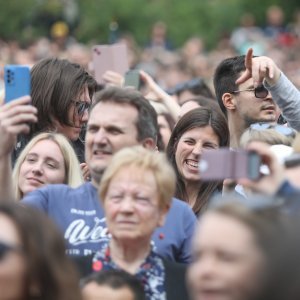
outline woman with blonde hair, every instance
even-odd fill
[[[26,194],[46,184],[55,184],[62,183],[70,185],[72,187],[76,187],[83,183],[81,168],[75,152],[69,142],[62,134],[54,133],[40,133],[31,140],[22,151],[15,164],[13,172],[13,177],[14,193],[17,200],[19,200]]]
[[[157,227],[163,226],[168,211],[171,205],[172,197],[175,191],[176,176],[164,153],[152,152],[140,146],[123,149],[115,154],[109,166],[105,171],[101,181],[99,195],[103,205],[108,230],[111,235],[111,240],[100,242],[98,250],[94,256],[84,256],[79,266],[82,274],[87,274],[93,271],[120,269],[132,274],[142,282],[147,300],[188,299],[185,287],[185,266],[167,261],[156,253],[155,246],[152,240],[152,236]],[[171,238],[166,236],[160,238]]]

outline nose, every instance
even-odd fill
[[[209,256],[202,258],[200,262],[195,263],[194,268],[196,268],[198,271],[198,276],[201,277],[211,277],[216,272],[218,268],[217,267],[216,261],[213,257]]]
[[[86,108],[86,111],[85,109],[81,118],[81,122],[83,123],[87,123],[89,116],[89,112]]]
[[[107,144],[108,142],[108,137],[104,128],[99,128],[97,132],[94,137],[94,143],[99,144]]]
[[[200,156],[202,154],[203,146],[202,148],[202,144],[199,140],[199,142],[197,142],[194,146],[192,153],[197,156]]]
[[[132,213],[134,209],[134,200],[129,196],[125,196],[123,200],[121,201],[120,206],[120,211],[124,213]]]
[[[32,173],[36,175],[42,175],[43,173],[43,171],[42,162],[36,162],[32,167]]]

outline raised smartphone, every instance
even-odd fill
[[[18,98],[23,96],[30,95],[31,79],[30,74],[30,70],[28,66],[16,65],[6,65],[4,68],[5,95],[5,103],[7,103]]]
[[[124,76],[127,71],[129,70],[129,66],[127,54],[127,50],[126,45],[122,44],[116,44],[112,45],[97,45],[92,48],[93,64],[95,78],[97,82],[101,84],[105,83],[103,80],[103,74],[109,70],[114,71]]]
[[[132,87],[138,90],[140,89],[141,85],[141,80],[139,72],[139,70],[131,70],[127,72],[126,73],[124,79],[124,86],[127,86]]]
[[[231,150],[227,148],[221,148],[217,150],[208,150],[203,152],[199,164],[199,169],[201,180],[207,181],[214,180],[223,180],[228,178],[232,179],[247,178],[254,180],[258,179],[260,175],[261,157],[256,153],[251,151],[239,150]]]

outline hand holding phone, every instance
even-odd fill
[[[30,70],[28,66],[16,65],[6,65],[4,68],[5,95],[5,103],[7,103],[23,96],[30,95],[31,79],[30,74]]]
[[[126,71],[129,69],[129,65],[128,61],[126,45],[122,44],[116,44],[112,45],[97,45],[92,48],[93,64],[95,78],[99,84],[105,84],[105,80],[103,79],[103,75],[108,71],[113,71],[118,73],[124,76]]]

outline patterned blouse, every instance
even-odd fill
[[[146,298],[148,300],[166,300],[165,284],[164,286],[165,278],[165,269],[162,258],[157,254],[152,249],[150,253],[145,260],[141,265],[135,275],[142,283],[144,287]],[[113,269],[120,269],[112,260],[110,253],[109,242],[101,243],[100,248],[93,258],[93,265],[92,267],[94,271],[106,270]]]

